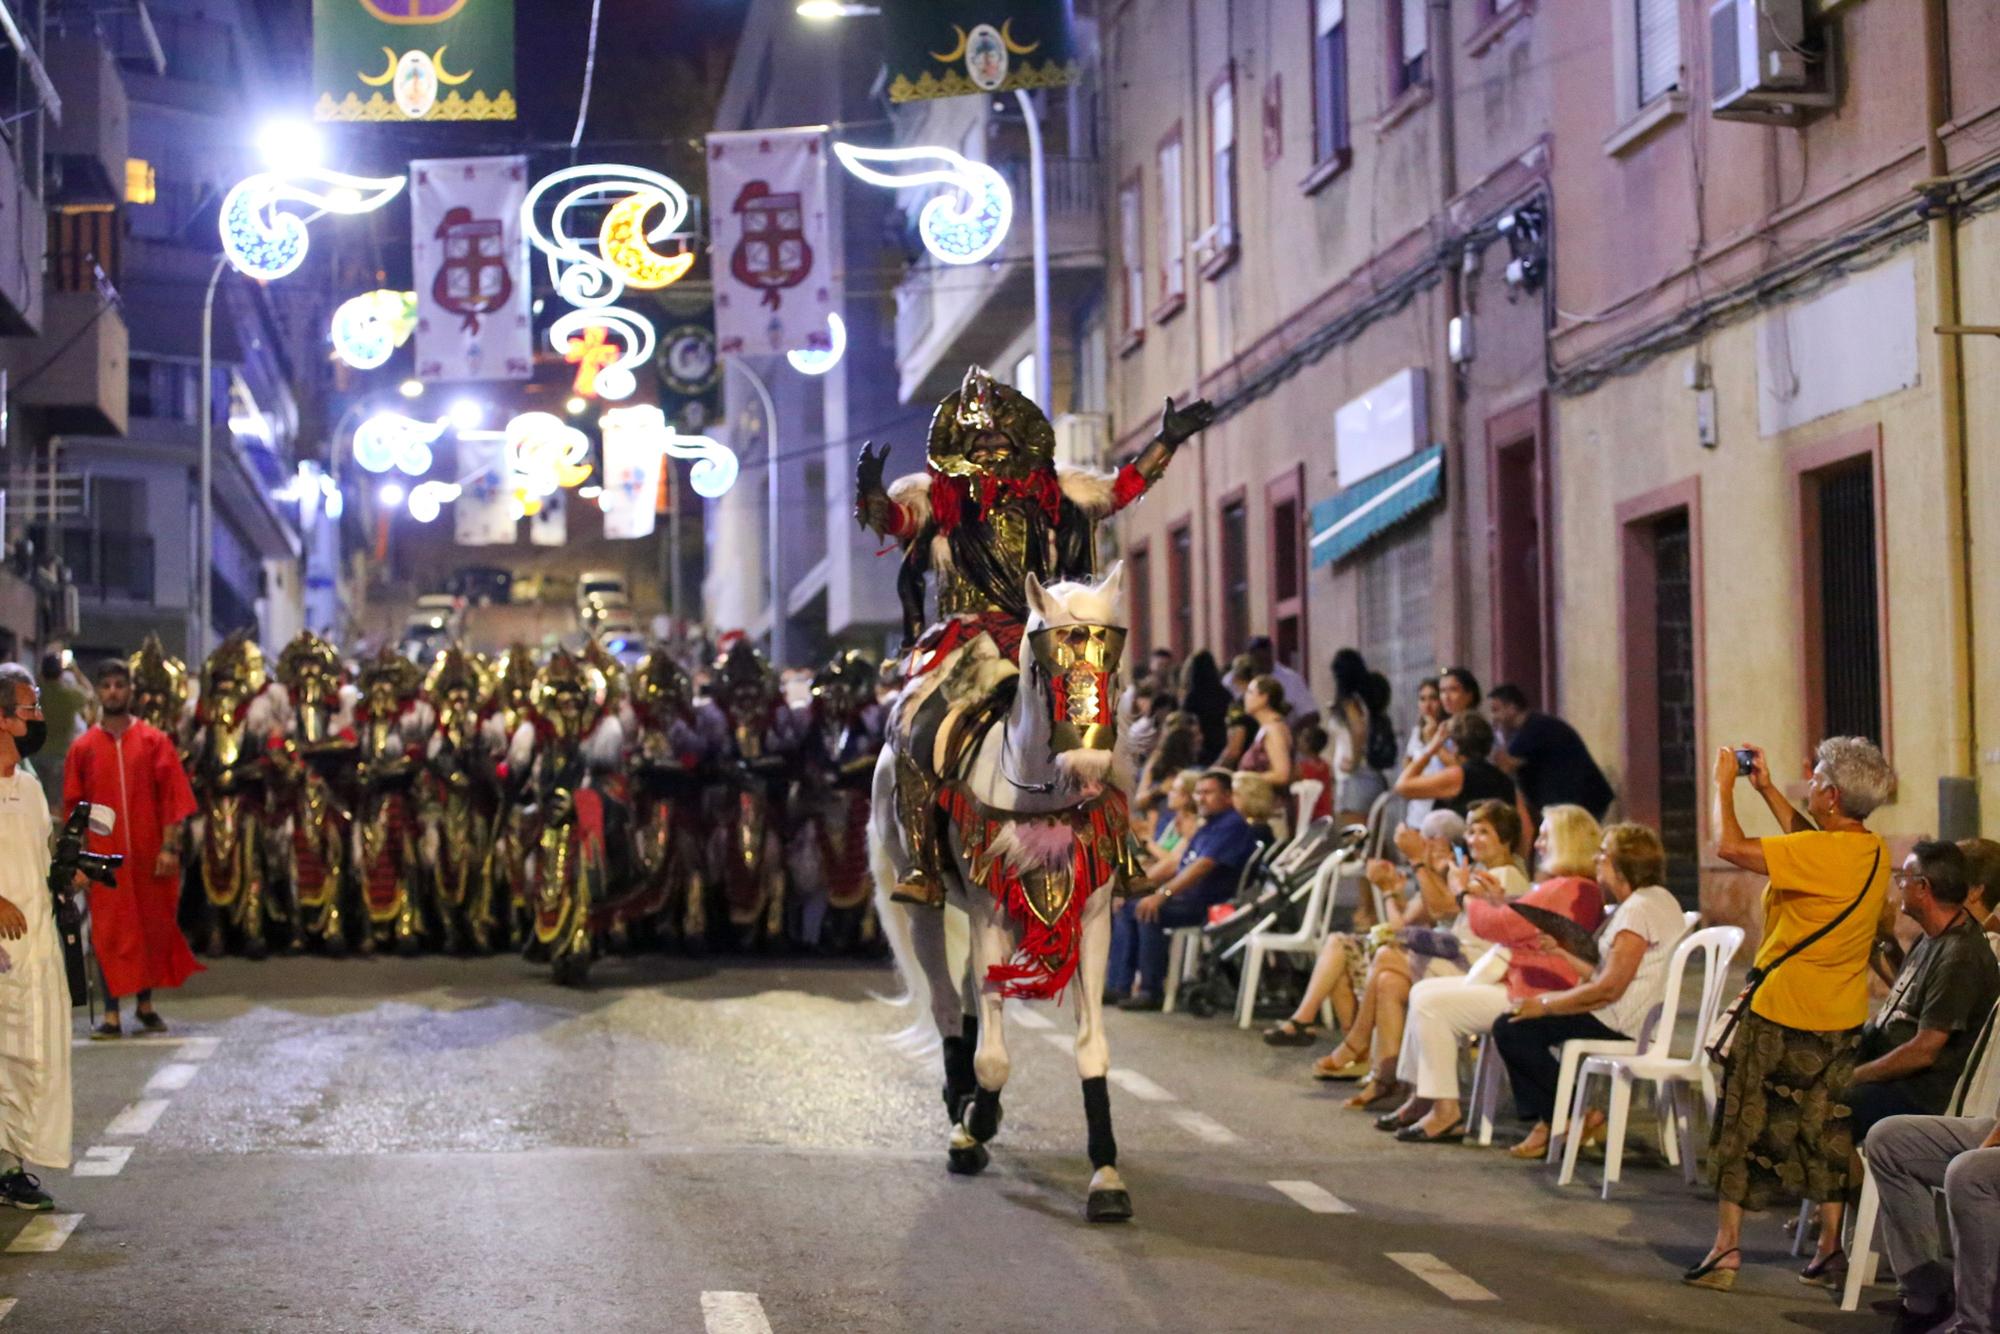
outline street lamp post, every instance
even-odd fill
[[[197,620],[190,641],[191,656],[198,662],[207,660],[212,632],[212,530],[214,513],[213,482],[213,346],[214,305],[221,278],[230,265],[226,254],[216,258],[206,289],[202,311],[199,401],[199,502],[193,589]]]
[[[1022,111],[1030,150],[1030,184],[1036,372],[1035,399],[1044,412],[1052,412],[1051,324],[1046,165],[1039,111],[1029,90],[1016,88],[1015,93]]]
[[[764,417],[764,429],[767,470],[766,489],[767,517],[766,556],[771,621],[770,640],[770,659],[774,668],[781,669],[785,664],[785,614],[780,583],[779,535],[778,425],[774,402],[764,381],[741,357],[731,356],[725,360],[748,380],[760,401]]]

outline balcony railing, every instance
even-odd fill
[[[154,544],[151,536],[102,529],[83,525],[65,525],[55,530],[55,541],[51,544],[46,528],[31,530],[38,550],[48,550],[53,546],[55,554],[71,571],[72,580],[82,597],[98,601],[154,602],[155,592]]]
[[[1094,158],[1052,156],[1044,159],[1050,221],[1074,217],[1095,218],[1100,205],[1101,194],[1099,176],[1104,165]],[[1031,174],[1028,162],[1024,159],[1002,163],[997,168],[1008,182],[1015,196],[1017,215],[1024,220],[1031,196]]]

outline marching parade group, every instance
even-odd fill
[[[692,672],[662,646],[629,668],[595,640],[540,656],[521,644],[493,659],[454,644],[425,668],[391,648],[349,663],[329,640],[303,631],[270,663],[252,639],[232,635],[206,659],[197,681],[152,638],[128,661],[133,713],[173,739],[199,807],[186,829],[187,902],[204,913],[194,932],[210,949],[261,957],[273,948],[477,952],[516,949],[550,964],[557,982],[582,983],[596,954],[655,945],[865,947],[874,939],[865,845],[869,781],[882,740],[877,666],[856,651],[838,655],[815,673],[809,703],[790,705],[776,673],[747,641],[738,640],[709,668]]]

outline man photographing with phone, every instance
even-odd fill
[[[44,789],[20,761],[39,750],[47,732],[33,675],[17,664],[0,665],[0,946],[9,960],[0,978],[0,1128],[0,1204],[40,1213],[54,1205],[26,1164],[57,1170],[70,1167],[73,1111],[70,1069],[71,1007],[52,899],[48,887],[51,821]]]

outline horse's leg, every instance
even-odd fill
[[[1103,1025],[1103,997],[1108,967],[1112,905],[1111,886],[1107,884],[1092,893],[1084,908],[1078,974],[1071,987],[1077,1013],[1076,1060],[1082,1087],[1088,1134],[1088,1154],[1093,1171],[1088,1194],[1086,1216],[1092,1222],[1128,1221],[1133,1214],[1129,1195],[1116,1168],[1117,1150],[1108,1095],[1108,1044]]]
[[[983,1170],[989,1160],[985,1145],[997,1132],[1001,1121],[1000,1095],[1010,1070],[1002,1022],[1002,999],[998,991],[983,984],[988,968],[1005,960],[1012,953],[1012,936],[991,900],[976,889],[966,896],[970,928],[970,969],[977,988],[976,1041],[973,1053],[974,1093],[952,1135],[950,1167],[955,1173],[970,1174]]]
[[[949,1119],[956,1124],[976,1090],[973,1056],[977,1035],[977,1018],[965,1013],[958,980],[951,975],[946,944],[945,909],[909,908],[901,904],[887,904],[889,911],[906,914],[911,948],[929,998],[930,1013],[942,1042],[944,1076],[943,1097]]]

